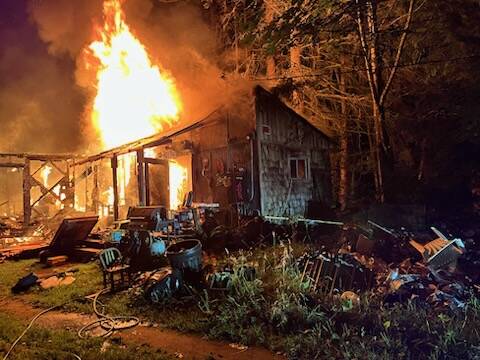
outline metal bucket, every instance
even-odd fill
[[[166,251],[166,255],[169,260],[172,267],[177,269],[184,270],[191,270],[195,272],[201,271],[202,267],[202,246],[199,240],[194,239],[190,240],[186,240],[178,242],[169,246]]]

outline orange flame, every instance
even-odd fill
[[[49,177],[52,171],[52,167],[51,167],[47,165],[43,167],[41,171],[41,176],[43,183],[44,187],[48,188],[49,178]]]
[[[99,40],[92,42],[87,49],[98,60],[97,64],[89,63],[88,66],[97,66],[96,87],[97,93],[93,103],[92,119],[101,136],[104,147],[110,148],[152,135],[162,130],[165,124],[170,125],[178,119],[181,105],[173,80],[160,71],[159,67],[152,64],[148,54],[141,42],[133,35],[125,21],[125,17],[121,6],[123,0],[104,0],[104,26],[98,30]]]
[[[92,69],[96,74],[96,95],[93,101],[91,115],[92,121],[101,138],[103,148],[110,148],[153,135],[161,131],[165,125],[170,125],[178,120],[181,107],[181,102],[173,81],[167,74],[161,72],[160,68],[153,64],[144,46],[131,32],[125,20],[125,15],[122,9],[123,0],[104,0],[103,8],[104,24],[97,29],[97,40],[92,42],[86,49],[85,58],[87,69]],[[118,168],[119,184],[119,196],[121,205],[126,204],[126,192],[135,158],[134,153],[123,156],[122,166]],[[109,188],[103,195],[104,200],[108,205],[113,205],[113,188]],[[108,212],[104,209],[102,214],[107,216]]]
[[[168,164],[169,164],[169,194],[170,208],[175,210],[179,208],[183,201],[183,198],[186,191],[188,179],[188,173],[187,169],[174,160],[170,160]]]

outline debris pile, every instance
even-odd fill
[[[381,299],[384,304],[411,301],[438,309],[446,309],[451,310],[462,309],[472,296],[480,291],[480,248],[473,239],[475,233],[468,232],[469,237],[465,242],[460,239],[445,235],[435,227],[430,228],[437,237],[433,239],[431,233],[411,232],[403,228],[396,230],[386,228],[372,221],[368,221],[368,226],[361,226],[336,222],[331,224],[342,226],[336,241],[320,236],[315,227],[315,222],[302,218],[303,228],[296,224],[292,237],[300,233],[303,240],[310,239],[311,249],[296,259],[296,264],[301,276],[301,281],[307,283],[310,290],[320,296],[339,296],[343,294],[359,294],[367,292]]]
[[[21,222],[15,218],[3,218],[0,222],[0,259],[21,258],[36,257],[40,251],[44,250],[47,246],[51,235],[51,231],[49,227],[42,223],[37,223],[25,228]]]
[[[298,268],[302,270],[302,281],[307,280],[312,291],[316,291],[320,293],[332,295],[335,289],[344,291],[348,290],[363,291],[371,288],[374,281],[374,272],[355,258],[352,254],[346,253],[340,253],[334,254],[323,251],[315,251],[311,253],[305,254],[297,260]]]

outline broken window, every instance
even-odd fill
[[[292,179],[304,179],[304,180],[308,179],[309,174],[308,163],[308,159],[304,158],[291,158],[290,161],[290,175]]]

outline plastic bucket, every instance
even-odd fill
[[[166,255],[169,260],[172,267],[178,269],[183,270],[188,269],[196,272],[201,271],[202,267],[202,246],[200,241],[195,239],[190,240],[186,240],[178,242],[169,246],[166,251]]]

